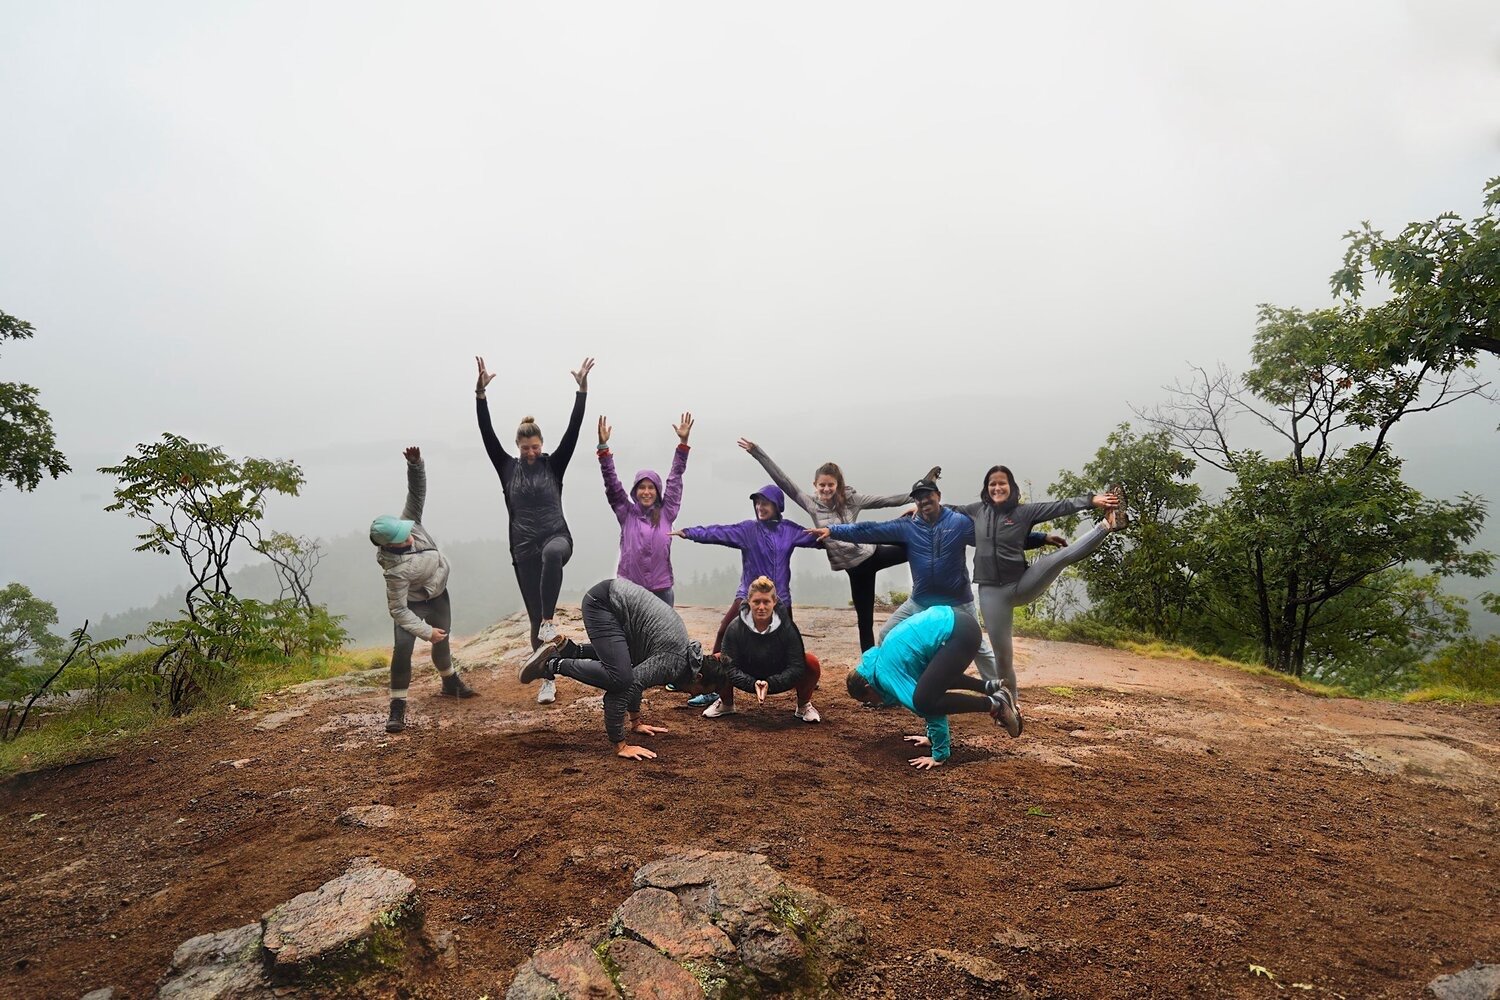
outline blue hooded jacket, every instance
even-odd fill
[[[740,549],[742,553],[742,575],[736,595],[737,600],[745,598],[751,581],[762,575],[769,577],[776,586],[778,596],[787,606],[792,604],[790,589],[790,563],[792,551],[800,547],[817,547],[820,543],[800,525],[784,520],[785,498],[781,488],[769,483],[751,496],[752,501],[759,496],[771,501],[777,509],[777,515],[765,522],[756,518],[732,524],[710,525],[686,528],[682,536],[696,542],[722,545]]]

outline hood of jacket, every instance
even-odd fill
[[[785,496],[782,490],[774,484],[768,484],[751,495],[752,503],[757,495],[773,502],[777,510],[777,520],[785,513]]]
[[[753,633],[757,635],[769,635],[776,632],[782,626],[782,617],[777,610],[773,610],[771,623],[768,629],[762,633],[755,626],[748,603],[740,609],[739,617],[745,626]]]
[[[657,494],[656,505],[660,506],[663,502],[664,492],[663,481],[661,477],[656,471],[649,469],[643,469],[636,472],[631,482],[629,493],[631,500],[640,505],[636,497],[636,489],[641,481],[649,481],[655,486]]]

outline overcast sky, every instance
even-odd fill
[[[330,537],[358,530],[401,499],[400,446],[422,444],[435,482],[429,521],[440,538],[504,537],[503,506],[472,422],[473,355],[501,374],[489,392],[501,438],[522,414],[535,414],[554,444],[572,399],[569,371],[586,354],[597,357],[581,463],[569,474],[568,516],[584,542],[569,575],[610,571],[613,529],[588,452],[597,413],[611,416],[622,466],[666,465],[679,410],[699,415],[684,523],[739,519],[762,475],[733,445],[751,435],[800,478],[834,457],[862,489],[895,489],[939,461],[967,495],[990,463],[1004,461],[1039,487],[1088,459],[1111,427],[1195,363],[1245,365],[1257,303],[1321,307],[1347,231],[1365,218],[1389,228],[1446,210],[1478,215],[1483,181],[1500,170],[1500,9],[1492,1],[1211,4],[777,3],[41,3],[0,1],[0,309],[34,323],[37,339],[5,347],[0,377],[38,385],[75,473],[29,494],[0,490],[7,540],[0,578],[24,581],[72,619],[146,603],[181,578],[171,560],[130,553],[132,526],[103,510],[110,484],[91,471],[168,430],[242,454],[295,458],[309,477],[304,496],[272,504],[272,525]],[[1500,493],[1500,411],[1479,402],[1405,427],[1396,442],[1414,484],[1432,494]]]

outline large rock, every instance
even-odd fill
[[[1458,973],[1438,977],[1427,985],[1427,994],[1439,1000],[1500,1000],[1500,965],[1477,963],[1470,968]]]
[[[266,979],[261,950],[261,924],[251,923],[235,929],[200,935],[185,941],[175,951],[167,974],[159,986],[158,1000],[269,1000],[273,995]]]
[[[811,889],[788,882],[758,854],[689,850],[641,867],[633,880],[635,890],[622,904],[605,930],[542,950],[516,970],[507,999],[581,997],[672,1000],[769,995],[826,996],[849,964],[864,952],[865,930],[853,914]]]
[[[293,982],[310,979],[349,978],[399,965],[407,947],[421,927],[422,915],[413,880],[399,873],[359,859],[344,874],[269,911],[262,918],[264,948],[271,977],[275,982]]]

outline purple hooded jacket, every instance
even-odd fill
[[[784,519],[785,499],[783,490],[771,483],[750,496],[761,496],[773,502],[778,511],[777,516],[765,522],[754,518],[733,524],[709,525],[684,529],[683,536],[695,542],[723,545],[740,549],[742,553],[742,575],[735,598],[742,599],[747,595],[749,583],[763,574],[772,580],[782,601],[791,605],[790,580],[790,562],[793,549],[801,547],[818,548],[819,541],[799,525]]]
[[[680,444],[675,450],[668,480],[664,489],[661,477],[654,470],[641,470],[635,474],[628,494],[617,475],[612,454],[607,448],[598,451],[606,497],[621,526],[620,555],[616,576],[653,591],[665,590],[675,585],[670,558],[671,530],[680,509],[682,497],[682,477],[685,471],[689,448]],[[643,480],[649,480],[656,486],[658,497],[655,509],[660,515],[653,525],[653,509],[644,507],[634,498],[634,487]]]

